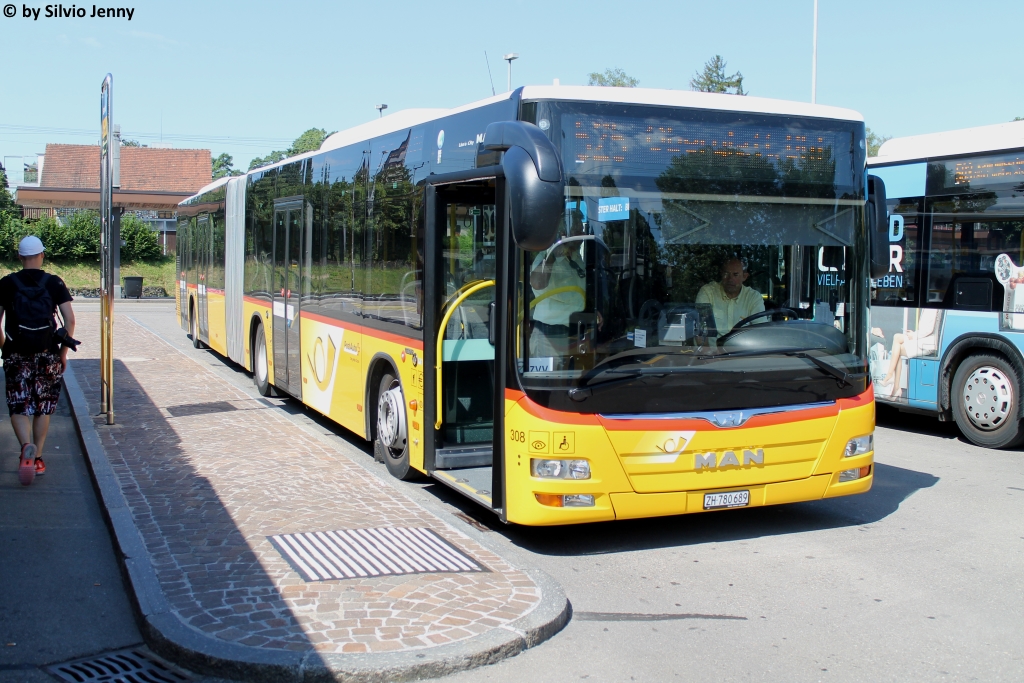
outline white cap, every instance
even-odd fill
[[[20,256],[34,256],[44,252],[45,250],[43,243],[37,236],[30,235],[23,238],[20,242],[18,252]]]

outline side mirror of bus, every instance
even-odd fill
[[[888,222],[885,187],[880,177],[868,175],[868,195],[866,208],[870,258],[870,277],[877,278],[885,276],[889,268],[889,255]]]
[[[501,164],[505,175],[513,239],[519,247],[531,251],[540,251],[548,248],[555,242],[564,209],[564,180],[558,152],[551,142],[538,127],[528,122],[514,121],[490,123],[485,132],[483,146],[484,150],[504,152]]]

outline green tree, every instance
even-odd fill
[[[880,148],[883,143],[891,139],[891,136],[880,136],[875,133],[867,126],[866,133],[867,153],[869,157],[873,157],[877,156]]]
[[[8,190],[8,183],[6,171],[2,165],[0,165],[0,212],[15,210],[16,208],[13,199]]]
[[[268,166],[282,160],[287,156],[285,152],[276,150],[264,157],[256,157],[251,160],[248,170],[253,170],[261,167]]]
[[[588,79],[588,85],[593,86],[622,87],[628,87],[630,88],[639,86],[639,80],[626,74],[621,68],[607,68],[604,73],[594,72],[590,73]]]
[[[325,139],[329,135],[325,129],[316,128],[312,128],[307,130],[294,140],[291,146],[286,153],[287,156],[293,156],[319,149]]]
[[[213,159],[212,164],[213,173],[211,178],[215,180],[227,176],[235,176],[242,175],[242,171],[233,168],[233,157],[226,153],[222,153]]]
[[[286,158],[318,149],[326,138],[333,133],[329,133],[324,129],[312,128],[307,130],[294,140],[289,149],[285,151],[275,150],[265,157],[256,157],[250,163],[248,171],[273,164]]]
[[[738,71],[729,76],[725,75],[727,63],[720,55],[716,55],[706,62],[702,71],[696,72],[694,76],[690,81],[690,88],[694,91],[743,95],[748,94],[743,89],[743,74]]]
[[[139,141],[131,139],[121,139],[121,147],[142,147]]]

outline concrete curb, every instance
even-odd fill
[[[525,570],[541,591],[541,598],[537,608],[515,621],[466,640],[441,646],[394,653],[327,655],[268,650],[221,641],[187,625],[170,608],[151,564],[150,559],[92,419],[87,400],[69,363],[64,379],[78,433],[115,542],[120,551],[122,567],[130,585],[144,638],[149,646],[160,655],[197,673],[250,681],[300,681],[304,682],[339,681],[365,682],[406,681],[440,676],[496,662],[515,655],[550,638],[567,624],[571,616],[571,606],[561,586],[550,576],[538,569]]]

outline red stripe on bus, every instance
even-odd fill
[[[566,412],[552,410],[542,406],[532,401],[529,397],[524,395],[519,404],[529,415],[556,424],[599,425],[600,422],[596,415]]]
[[[300,317],[334,326],[352,330],[362,334],[420,350],[424,349],[422,340],[402,336],[369,327],[347,322],[313,313],[300,310]]]
[[[874,392],[873,387],[869,386],[867,390],[861,394],[857,396],[849,398],[843,398],[838,400],[840,410],[846,410],[865,406],[874,401]]]

